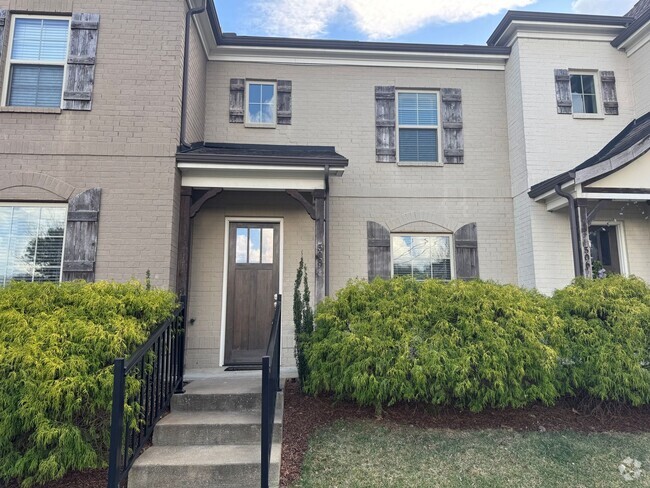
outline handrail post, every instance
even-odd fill
[[[269,383],[270,369],[270,359],[267,355],[262,358],[262,401],[261,446],[261,488],[269,488],[270,452],[271,447],[269,443],[269,415],[272,415],[269,411],[270,406],[268,400],[271,388]]]
[[[175,394],[181,394],[185,392],[183,384],[184,372],[185,350],[185,342],[187,318],[187,296],[183,295],[180,299],[181,305],[181,312],[182,316],[181,321],[180,334],[178,348],[178,372],[179,378]]]
[[[125,392],[125,359],[119,358],[114,361],[114,376],[112,402],[112,410],[109,457],[108,488],[118,488],[120,483],[121,469],[120,463],[121,457],[120,452],[122,448]]]
[[[280,384],[280,376],[281,350],[282,324],[282,296],[283,295],[279,294],[277,299],[278,321],[278,328],[277,337],[275,345],[276,371],[275,370],[276,386],[276,391],[281,391]]]

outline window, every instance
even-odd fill
[[[67,208],[60,206],[29,206],[22,203],[15,206],[0,206],[0,287],[8,284],[10,280],[33,281],[60,281],[61,267],[63,255],[64,235],[67,213]]]
[[[621,263],[618,240],[617,226],[599,225],[589,227],[589,234],[591,246],[591,254],[593,270],[596,276],[603,272],[606,274],[621,274]]]
[[[432,92],[398,92],[397,108],[398,114],[398,146],[399,150],[398,161],[410,163],[431,163],[439,161],[438,112],[438,93]]]
[[[595,80],[593,75],[581,74],[571,74],[570,79],[573,113],[578,113],[597,114],[597,102]]]
[[[22,16],[13,16],[7,68],[5,76],[5,104],[9,106],[34,107],[60,107],[63,89],[64,72],[67,60],[69,29],[69,20],[65,18]]]
[[[235,262],[238,264],[272,264],[274,253],[274,228],[269,228],[239,227],[236,231],[236,251]]]
[[[448,280],[453,279],[451,255],[451,235],[391,235],[391,247],[393,276],[410,276],[418,280],[431,279],[430,278]]]
[[[267,82],[247,82],[247,100],[246,123],[251,125],[268,126],[275,126],[276,122],[276,87],[275,83]]]

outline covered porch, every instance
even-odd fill
[[[611,274],[635,275],[650,281],[650,260],[647,255],[650,241],[650,113],[632,122],[611,141],[596,155],[571,170],[533,186],[528,194],[534,201],[544,205],[548,212],[568,214],[568,225],[571,236],[571,245],[574,276],[596,277]]]
[[[302,255],[307,265],[314,304],[329,293],[328,199],[330,179],[342,175],[348,162],[331,147],[201,143],[177,154],[177,166],[181,174],[180,219],[178,254],[177,291],[188,297],[187,368],[201,370],[228,366],[243,367],[254,366],[260,362],[269,338],[275,294],[283,294],[282,366],[293,366],[292,296],[296,270]]]

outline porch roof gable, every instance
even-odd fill
[[[650,111],[639,118],[634,120],[629,124],[595,155],[571,170],[560,174],[532,186],[528,194],[531,198],[535,199],[553,190],[557,184],[561,185],[571,182],[578,184],[586,181],[604,177],[626,166],[650,150]]]

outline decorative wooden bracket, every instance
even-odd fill
[[[286,190],[286,193],[301,204],[305,209],[313,221],[317,219],[315,205],[308,202],[298,190]]]
[[[607,200],[600,200],[594,207],[587,215],[587,220],[588,224],[592,224],[591,223],[595,218],[597,214],[603,205],[609,201]]]
[[[211,199],[223,192],[223,188],[213,188],[209,190],[195,202],[191,205],[190,210],[190,218],[194,218],[195,216],[206,202]]]

